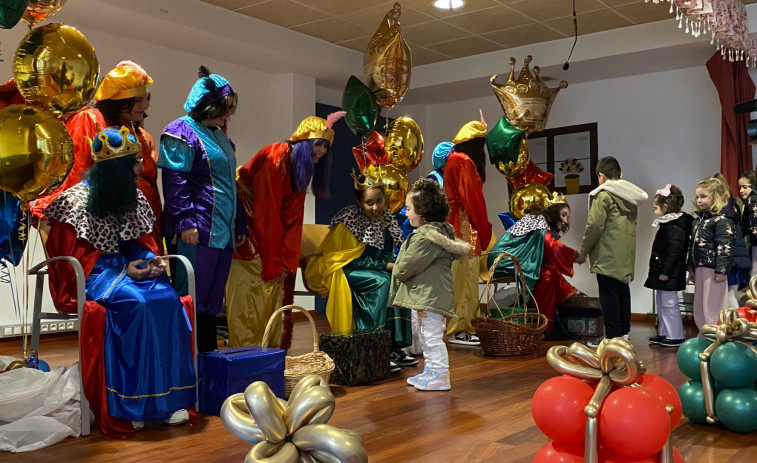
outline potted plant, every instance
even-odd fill
[[[574,158],[568,158],[562,162],[559,169],[565,176],[566,194],[575,194],[579,193],[580,187],[580,180],[579,173],[583,171],[584,167],[581,162]]]

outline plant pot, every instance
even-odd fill
[[[569,174],[564,177],[566,188],[566,194],[575,194],[579,193],[580,189],[580,178],[578,174]]]

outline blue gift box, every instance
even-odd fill
[[[208,352],[200,354],[198,360],[199,382],[199,411],[208,414],[219,415],[221,407],[226,398],[234,394],[243,392],[252,383],[256,381],[265,381],[277,397],[284,398],[284,383],[285,351],[280,349],[255,346],[244,347]]]

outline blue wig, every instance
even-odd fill
[[[330,150],[320,159],[318,163],[314,164],[312,158],[312,151],[315,144],[323,141],[323,139],[317,138],[298,141],[292,144],[290,158],[291,168],[293,175],[293,185],[298,192],[306,192],[309,184],[314,195],[320,198],[329,198],[329,179],[331,159]]]

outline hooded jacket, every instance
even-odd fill
[[[677,212],[663,215],[654,221],[653,226],[659,226],[653,242],[649,265],[649,274],[644,286],[653,289],[667,291],[678,291],[686,288],[686,263],[692,229],[693,217],[686,213]],[[662,275],[666,275],[669,280],[663,281],[658,278]]]
[[[581,253],[589,256],[591,264],[590,272],[601,274],[628,283],[634,279],[636,243],[637,206],[639,202],[648,199],[647,193],[626,180],[608,180],[589,193],[589,211],[586,228],[581,247]]]
[[[469,254],[471,247],[469,243],[455,238],[454,229],[450,224],[436,222],[423,225],[410,234],[401,247],[392,272],[391,287],[389,301],[390,306],[435,312],[450,317],[455,316],[452,306],[453,288],[451,267],[453,260]]]

